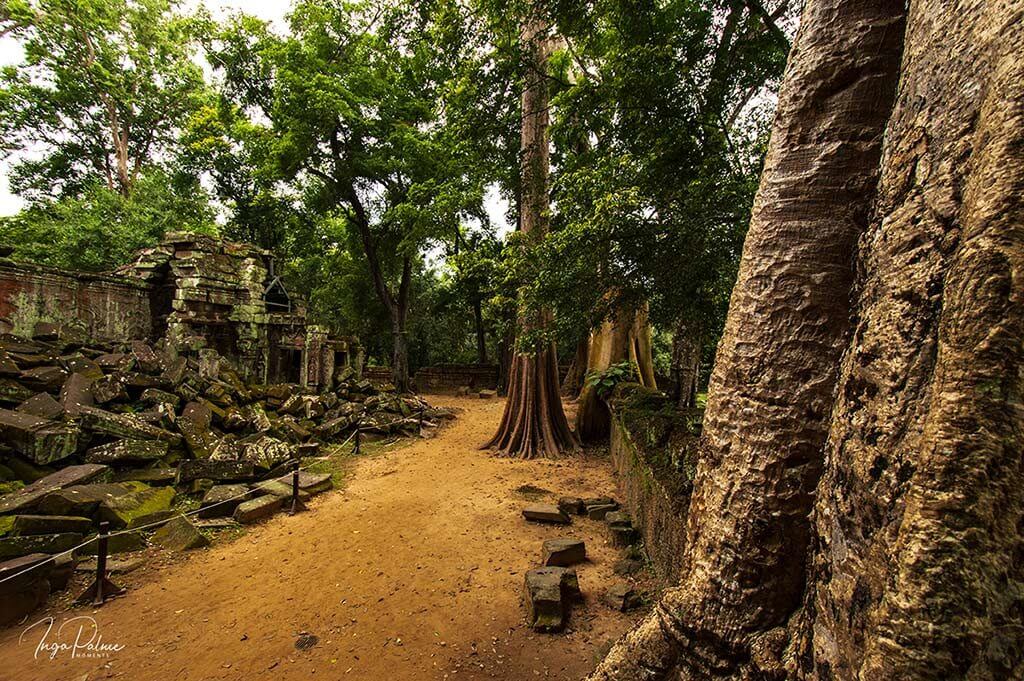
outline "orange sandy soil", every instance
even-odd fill
[[[530,484],[552,492],[539,498],[553,501],[561,494],[591,496],[616,493],[608,458],[579,456],[556,460],[521,461],[498,458],[476,449],[497,428],[504,402],[434,396],[432,403],[462,408],[459,418],[430,439],[416,440],[355,461],[345,488],[313,499],[310,512],[295,516],[279,515],[236,539],[218,542],[183,559],[154,564],[118,579],[131,587],[127,594],[97,609],[50,606],[57,625],[74,616],[94,616],[103,641],[125,647],[100,659],[34,656],[43,630],[38,627],[21,636],[25,626],[48,614],[45,610],[0,633],[0,679],[6,681],[87,680],[332,679],[399,680],[414,679],[579,679],[592,669],[603,650],[641,615],[613,612],[598,600],[606,587],[618,579],[611,568],[622,552],[610,546],[602,523],[578,518],[567,528],[526,523],[519,512],[528,501],[517,488]],[[536,634],[524,625],[523,574],[539,563],[542,539],[563,536],[584,538],[591,559],[577,570],[586,602],[573,608],[569,629],[564,634]],[[306,651],[294,647],[302,631],[316,635],[320,642]],[[72,642],[81,619],[48,640]]]

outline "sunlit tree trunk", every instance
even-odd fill
[[[582,389],[587,371],[589,347],[589,337],[585,336],[578,342],[565,379],[562,384],[562,393],[563,397],[576,398]]]
[[[770,145],[711,382],[701,450],[690,506],[681,586],[667,592],[650,617],[613,648],[592,679],[739,678],[777,678],[785,675],[781,659],[787,620],[801,604],[814,489],[820,475],[840,356],[849,326],[856,243],[866,226],[877,175],[883,129],[892,107],[902,43],[904,4],[878,0],[808,0],[782,87]]]
[[[528,458],[559,455],[563,451],[576,446],[575,438],[569,427],[561,404],[556,350],[553,343],[547,342],[538,347],[516,351],[512,360],[505,411],[497,433],[483,447],[495,449],[504,455]],[[522,41],[529,60],[522,97],[521,156],[522,198],[520,221],[521,230],[534,244],[542,238],[549,230],[549,103],[547,77],[547,66],[550,50],[549,28],[534,10],[524,26]],[[551,314],[522,311],[519,317],[519,328],[525,337],[549,325]]]
[[[587,358],[587,373],[603,371],[616,364],[628,361],[632,364],[637,382],[652,389],[657,387],[654,375],[651,341],[651,332],[646,311],[619,310],[615,317],[604,321],[599,328],[592,331]],[[583,442],[598,442],[609,437],[611,421],[609,409],[593,387],[585,385],[580,393],[576,422],[576,434]]]

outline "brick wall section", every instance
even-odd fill
[[[150,284],[112,275],[71,272],[45,266],[0,259],[0,318],[9,324],[14,334],[31,337],[36,322],[79,325],[92,340],[111,341],[147,338],[151,332]]]
[[[416,372],[414,382],[418,391],[426,393],[443,393],[456,391],[459,387],[468,386],[473,390],[496,389],[498,378],[498,365],[458,365],[448,364],[434,367],[425,367]]]

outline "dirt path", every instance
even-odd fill
[[[126,646],[103,659],[71,659],[65,650],[54,660],[33,658],[43,630],[35,628],[20,640],[23,625],[0,634],[0,678],[10,681],[101,679],[359,679],[372,680],[581,678],[593,665],[602,645],[628,628],[635,617],[612,612],[597,600],[613,579],[612,564],[619,556],[596,521],[578,520],[567,530],[525,523],[518,514],[525,500],[516,488],[530,483],[558,494],[614,494],[608,461],[576,458],[559,461],[520,462],[495,458],[473,447],[491,434],[501,416],[502,402],[433,397],[433,402],[464,408],[458,420],[433,439],[419,440],[394,452],[359,461],[347,489],[314,500],[311,513],[277,517],[235,541],[216,545],[151,575],[140,586],[98,610],[77,609],[57,616],[58,626],[66,617],[94,616],[104,643]],[[521,589],[525,571],[538,564],[541,540],[556,536],[584,537],[592,560],[578,571],[587,603],[574,609],[569,634],[539,636],[524,626]],[[305,651],[296,650],[296,639],[302,631],[317,635],[320,643]],[[82,619],[68,626],[77,631]]]

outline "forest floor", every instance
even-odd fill
[[[126,679],[130,681],[237,679],[355,679],[396,681],[434,679],[580,679],[591,669],[607,646],[641,616],[610,611],[598,598],[617,578],[611,568],[622,553],[609,545],[604,524],[578,517],[566,528],[528,523],[519,514],[525,503],[564,495],[591,496],[616,494],[609,458],[583,454],[558,460],[519,461],[499,458],[475,448],[492,434],[500,419],[504,401],[432,396],[432,403],[461,408],[459,418],[429,439],[418,439],[352,461],[346,485],[311,501],[309,513],[278,516],[240,536],[163,565],[151,565],[118,578],[130,591],[99,609],[52,607],[0,633],[3,681]],[[586,603],[574,606],[566,633],[538,635],[524,624],[523,574],[539,564],[542,540],[562,536],[584,538],[590,560],[577,568]],[[52,660],[39,643],[71,642],[81,627],[85,642],[93,633],[92,623],[81,616],[93,617],[104,645],[124,646],[99,658],[61,649]],[[56,620],[48,636],[43,623],[25,632],[26,626],[49,614]],[[297,649],[297,639],[308,632],[319,639],[310,649]],[[56,629],[67,620],[59,640]]]

